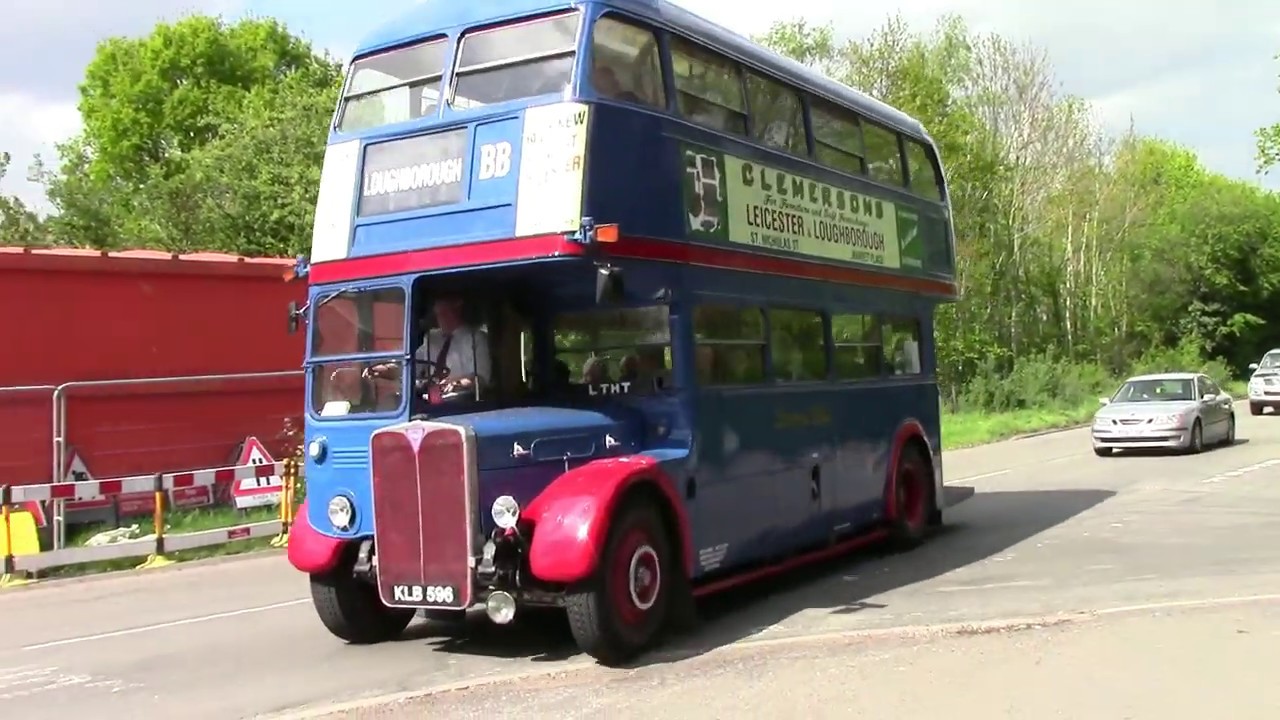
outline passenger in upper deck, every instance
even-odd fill
[[[592,85],[598,93],[608,98],[620,100],[625,102],[638,103],[642,102],[641,98],[635,93],[625,88],[623,84],[619,79],[615,70],[597,60],[593,66]]]

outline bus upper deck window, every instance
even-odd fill
[[[654,33],[650,30],[605,15],[595,23],[592,39],[592,86],[597,93],[611,99],[659,107],[666,105],[658,45]]]
[[[435,115],[439,107],[441,79],[445,62],[447,43],[443,37],[412,46],[395,49],[355,60],[352,64],[341,104],[338,129],[347,132],[376,127]]]
[[[455,86],[450,105],[457,109],[467,109],[519,99],[562,92],[571,81],[580,16],[575,12],[471,32],[463,36],[455,76]]]

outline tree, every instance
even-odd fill
[[[49,238],[43,220],[21,200],[15,196],[0,194],[0,246],[42,247],[49,244]],[[11,163],[12,157],[8,152],[0,151],[0,182],[4,179]]]
[[[1168,369],[1200,363],[1205,356],[1227,356],[1240,365],[1269,342],[1267,324],[1280,320],[1280,297],[1272,277],[1280,277],[1280,197],[1206,171],[1191,151],[1131,132],[1118,138],[1105,136],[1093,123],[1088,103],[1060,92],[1044,51],[997,36],[973,34],[958,17],[946,17],[928,31],[914,30],[896,15],[861,39],[839,39],[830,25],[818,27],[796,20],[776,24],[758,40],[919,118],[934,137],[947,170],[957,245],[957,273],[964,299],[939,309],[935,321],[939,379],[948,400],[999,409],[1042,403],[1053,397],[1082,398],[1113,374],[1137,367]],[[1260,158],[1280,159],[1280,127],[1260,131]]]
[[[101,248],[152,247],[178,252],[204,249],[257,255],[296,251],[308,232],[328,121],[336,101],[340,68],[331,58],[318,54],[274,19],[248,19],[230,23],[206,16],[193,16],[174,23],[162,23],[147,37],[104,40],[86,71],[79,106],[84,122],[83,134],[58,148],[59,168],[42,172],[49,196],[59,213],[52,225],[61,241]]]

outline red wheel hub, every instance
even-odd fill
[[[629,625],[641,624],[659,596],[662,580],[661,562],[651,540],[643,530],[637,528],[628,532],[617,547],[618,551],[611,562],[610,584],[613,603],[620,620]]]

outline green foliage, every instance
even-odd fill
[[[840,39],[830,26],[815,27],[800,20],[778,23],[758,40],[920,118],[937,142],[947,172],[957,240],[957,271],[964,295],[963,301],[940,309],[935,325],[940,382],[948,408],[1014,410],[1054,405],[1072,407],[1113,389],[1118,377],[1138,369],[1194,369],[1205,365],[1203,357],[1223,357],[1209,367],[1223,383],[1275,341],[1270,328],[1280,317],[1280,196],[1209,172],[1188,149],[1131,132],[1111,139],[1094,127],[1087,102],[1059,92],[1044,52],[997,36],[973,33],[960,18],[947,17],[926,32],[910,28],[900,17],[892,17],[864,38]],[[1273,139],[1270,158],[1280,158],[1280,127],[1263,132]]]
[[[305,252],[328,126],[340,83],[340,68],[330,57],[320,55],[274,19],[247,19],[232,23],[205,16],[192,16],[171,24],[163,23],[143,38],[112,38],[101,43],[80,87],[84,133],[58,148],[59,167],[42,171],[48,195],[58,212],[49,225],[61,243],[98,248],[148,247],[180,252],[211,250],[251,255],[287,255]]]
[[[0,246],[41,247],[51,243],[44,221],[18,198],[10,196],[0,195]],[[11,163],[11,154],[0,150],[0,180],[4,179]]]

